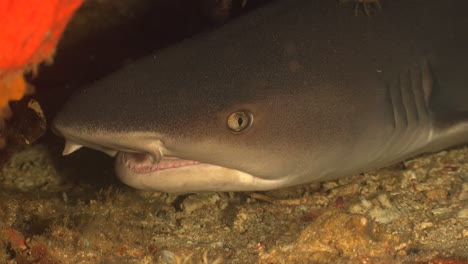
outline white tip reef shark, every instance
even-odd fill
[[[112,74],[85,87],[71,98],[55,118],[52,129],[67,140],[63,154],[68,154],[83,146],[102,151],[115,157],[116,175],[125,183],[138,189],[171,192],[268,190],[347,176],[390,165],[423,153],[433,152],[468,142],[468,0],[394,0],[383,3],[383,9],[370,16],[355,16],[351,7],[329,0],[284,0],[276,1],[232,21],[211,32],[206,32],[128,64]]]

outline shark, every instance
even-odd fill
[[[387,166],[424,153],[434,152],[468,143],[468,2],[464,0],[394,0],[384,4],[383,9],[370,16],[355,16],[346,6],[338,5],[336,1],[312,0],[275,1],[229,22],[215,30],[203,33],[137,60],[79,90],[65,104],[55,117],[52,126],[53,131],[66,139],[63,155],[67,155],[84,146],[103,152],[115,158],[115,174],[127,185],[143,190],[171,192],[236,191],[268,190],[343,177]]]

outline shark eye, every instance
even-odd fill
[[[227,125],[231,132],[235,133],[235,134],[243,132],[252,125],[253,119],[253,117],[251,113],[247,111],[238,111],[229,115],[227,119]]]

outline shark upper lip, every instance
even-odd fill
[[[146,154],[148,159],[149,157],[152,163],[156,163],[160,161],[165,155],[165,149],[163,145],[160,141],[156,140],[151,140],[152,144],[143,144],[131,146],[127,146],[127,143],[121,143],[117,140],[118,141],[110,141],[106,139],[99,141],[95,139],[91,140],[88,140],[85,138],[76,137],[72,135],[66,135],[66,139],[62,154],[63,155],[69,155],[82,148],[82,147],[86,147],[92,149],[102,152],[112,157],[116,157],[118,153],[131,153],[138,154],[136,153]]]
[[[83,145],[79,144],[67,139],[65,143],[64,150],[63,148],[62,155],[64,156],[69,155],[75,152],[85,146],[87,145]],[[94,146],[90,148],[92,148],[105,153],[106,154],[112,157],[114,157],[117,155],[118,151],[118,150],[107,148],[100,146]]]

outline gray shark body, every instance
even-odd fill
[[[372,17],[354,15],[350,6],[337,6],[336,1],[314,0],[283,0],[266,6],[225,25],[218,30],[201,35],[137,61],[84,89],[73,97],[55,119],[53,129],[68,140],[64,152],[68,154],[83,145],[116,156],[116,172],[123,182],[138,189],[174,192],[266,190],[346,176],[385,166],[422,153],[431,152],[468,142],[468,3],[464,0],[391,0]]]

